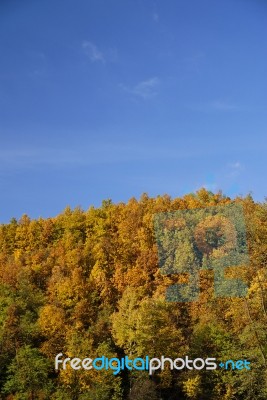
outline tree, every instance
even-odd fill
[[[50,379],[49,378],[49,374],[50,366],[48,361],[40,353],[37,349],[32,348],[29,346],[25,346],[20,349],[8,368],[8,377],[4,387],[4,394],[12,394],[16,395],[18,399],[23,400],[48,399],[52,388]]]

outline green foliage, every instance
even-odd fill
[[[37,349],[34,349],[29,346],[25,346],[20,348],[15,357],[8,368],[7,379],[3,389],[3,393],[15,393],[21,400],[26,399],[48,399],[52,388],[51,382],[48,378],[49,370],[51,367],[50,363],[41,355]]]

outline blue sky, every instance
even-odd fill
[[[111,198],[114,202],[125,201],[134,196],[138,198],[144,191],[152,196],[167,193],[174,197],[195,191],[204,186],[213,191],[221,190],[229,196],[245,195],[251,192],[256,200],[263,201],[266,195],[267,115],[267,4],[265,0],[78,0],[29,1],[1,0],[0,8],[0,222],[5,222],[26,212],[31,218],[54,216],[67,206],[87,208],[91,205],[99,206],[103,199]]]

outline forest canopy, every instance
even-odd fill
[[[6,400],[19,399],[87,400],[204,399],[267,399],[266,359],[267,355],[266,335],[267,309],[267,203],[256,203],[251,196],[232,198],[202,190],[174,199],[167,195],[152,198],[144,193],[139,200],[132,198],[126,203],[115,204],[110,200],[104,200],[100,208],[92,207],[85,211],[78,207],[74,209],[68,207],[57,217],[32,219],[25,215],[0,226],[0,398]],[[157,213],[220,206],[239,203],[244,211],[249,259],[249,265],[227,270],[228,277],[240,277],[248,287],[247,296],[238,298],[216,296],[214,290],[214,275],[211,269],[200,271],[200,294],[193,302],[166,301],[166,288],[186,278],[177,274],[161,274],[153,219]],[[69,357],[125,357],[144,357],[148,355],[152,357],[215,357],[221,360],[248,359],[251,364],[251,371],[192,370],[172,371],[167,368],[150,376],[142,371],[123,371],[115,377],[111,371],[76,371],[70,369],[55,371],[54,358],[60,352]],[[183,257],[190,256],[188,247],[183,247]]]

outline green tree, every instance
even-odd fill
[[[25,346],[20,349],[8,368],[8,377],[3,390],[5,394],[14,394],[16,399],[25,400],[48,399],[52,388],[50,379],[49,378],[49,374],[50,366],[47,360],[41,355],[37,349],[32,348],[29,346]]]

